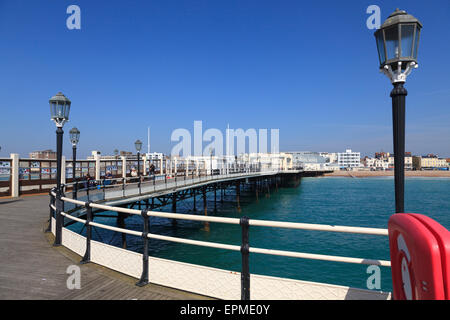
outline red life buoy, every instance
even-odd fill
[[[450,249],[450,242],[448,236],[448,231],[433,220],[423,215],[402,213],[394,214],[389,220],[388,226],[389,232],[389,242],[391,258],[391,267],[393,286],[393,298],[396,300],[424,300],[447,299],[449,267],[446,248]]]

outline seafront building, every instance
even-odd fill
[[[338,166],[342,169],[353,169],[361,167],[361,156],[360,152],[354,152],[350,149],[347,149],[345,152],[337,153],[337,160]]]
[[[287,152],[292,155],[293,167],[300,168],[306,171],[332,171],[339,170],[339,167],[337,163],[337,153],[320,152],[302,151],[297,151],[293,152]]]
[[[40,151],[36,151],[29,153],[29,157],[32,159],[56,159],[56,152],[50,149],[46,150]]]
[[[395,155],[388,152],[376,152],[374,158],[366,157],[362,159],[362,163],[363,167],[368,168],[372,170],[393,170],[395,163]],[[404,162],[405,166],[405,170],[413,170],[413,157],[410,152],[405,152]]]
[[[433,154],[427,154],[429,155],[421,156],[414,156],[412,162],[413,160],[413,168],[416,170],[424,170],[443,169],[447,169],[449,168],[449,164],[448,159],[443,158],[439,158],[437,155]]]
[[[365,168],[367,168],[375,170],[388,170],[389,168],[389,161],[386,159],[372,158],[365,156],[367,157],[363,158],[362,163]]]

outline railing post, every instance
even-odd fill
[[[73,190],[73,199],[77,199],[78,187],[78,179],[75,178],[75,173],[73,174],[75,185],[74,183]]]
[[[88,202],[89,200],[89,195],[90,183],[88,180],[87,184],[87,188],[86,191]]]
[[[53,189],[51,189],[49,193],[50,197],[50,201],[49,208],[50,208],[49,221],[48,227],[45,232],[51,232],[52,220],[52,219],[54,216],[55,211],[52,207],[52,205],[55,206],[55,198],[52,194],[52,191],[54,191],[54,187]]]
[[[141,216],[143,217],[144,223],[143,221],[144,225],[142,236],[144,244],[143,247],[143,263],[142,274],[140,280],[135,284],[140,287],[145,286],[149,281],[149,270],[148,265],[149,255],[148,257],[149,241],[148,237],[149,231],[149,218],[147,209],[145,209],[141,211]]]
[[[63,210],[63,202],[61,199],[61,186],[59,190],[57,188],[56,193],[56,204],[55,202],[56,210],[56,221],[55,228],[56,226],[55,233],[55,238],[53,246],[60,246],[62,242],[62,235],[63,219],[63,215],[62,217],[61,213]]]
[[[106,183],[106,178],[104,178],[103,181],[103,200],[105,200],[106,196],[105,197],[106,190],[106,186],[105,181]]]
[[[93,220],[92,213],[92,208],[90,205],[91,201],[89,201],[85,203],[86,211],[87,209],[86,218],[86,224],[85,222],[86,230],[86,248],[84,256],[80,262],[82,264],[89,263],[91,258],[91,248],[92,230],[91,221]]]
[[[126,178],[124,176],[122,179],[122,186],[123,196],[125,196],[125,182]]]
[[[240,222],[242,233],[242,238],[241,251],[240,249],[242,259],[241,280],[241,300],[250,300],[250,282],[249,259],[249,219],[247,216],[243,216],[240,218]]]

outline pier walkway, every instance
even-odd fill
[[[92,263],[83,265],[79,264],[81,257],[64,247],[53,247],[53,234],[43,232],[47,226],[49,212],[48,205],[49,195],[41,195],[16,198],[0,199],[0,299],[18,299],[23,300],[60,299],[64,300],[91,299],[99,300],[108,299],[150,299],[157,300],[180,299],[209,299],[203,296],[152,284],[142,287],[135,286],[136,279],[130,277]],[[76,265],[80,267],[81,273],[81,289],[68,289],[66,283],[70,274],[66,273],[67,269],[70,265]]]

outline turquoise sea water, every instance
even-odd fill
[[[261,194],[258,203],[253,194],[249,193],[242,197],[240,214],[236,209],[234,191],[230,188],[223,204],[218,203],[218,213],[212,213],[213,206],[212,195],[208,196],[208,215],[231,217],[247,216],[254,219],[352,226],[386,228],[388,220],[395,210],[394,197],[394,181],[392,177],[369,178],[323,177],[303,178],[298,188],[280,188],[278,192],[272,191],[269,198]],[[254,247],[363,258],[389,260],[388,236],[359,235],[314,231],[281,229],[264,227],[250,227],[250,245]],[[250,269],[251,273],[364,288],[368,277],[367,265],[361,265],[256,254],[250,254]],[[419,213],[428,215],[450,230],[450,178],[420,178],[406,178],[405,187],[405,211]],[[241,263],[240,253],[218,249],[202,247],[157,240],[150,240],[150,256],[158,257],[229,270],[240,271]],[[211,223],[209,232],[204,230],[203,223],[179,220],[175,228],[168,219],[152,218],[150,229],[152,233],[192,239],[240,245],[241,234],[239,226]],[[93,234],[94,238],[120,247],[121,236],[110,231],[97,229]],[[392,291],[390,268],[381,267],[381,290]],[[127,235],[128,249],[142,252],[142,239]],[[126,220],[127,228],[142,231],[142,218],[137,215]],[[177,203],[178,212],[191,213],[192,200]],[[96,221],[115,225],[115,218],[96,218]],[[203,213],[202,202],[198,197],[197,202],[198,215]],[[75,230],[81,230],[81,225],[77,224],[70,227]],[[170,206],[162,210],[170,211]]]

